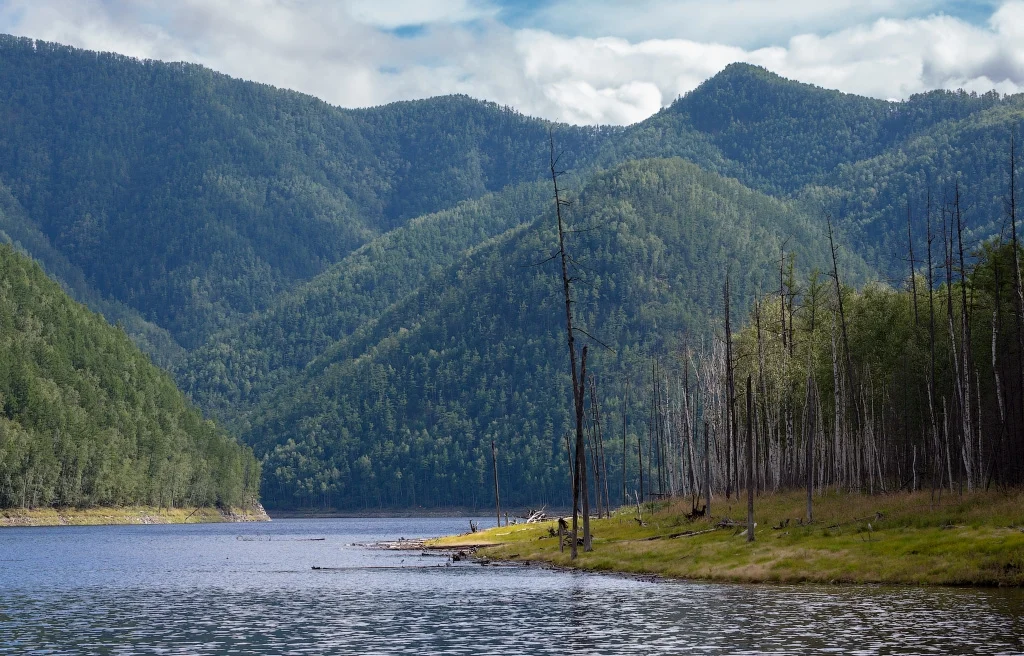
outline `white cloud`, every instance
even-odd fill
[[[416,26],[441,22],[446,23],[457,23],[496,17],[498,8],[482,0],[392,0],[386,3],[379,0],[348,0],[347,10],[354,19],[366,24],[387,29],[394,29],[406,26]]]
[[[558,32],[568,29],[579,35],[595,37],[612,34],[635,42],[653,38],[693,40],[759,47],[784,41],[797,32],[827,32],[882,17],[905,18],[940,9],[948,0],[636,0],[629,2],[618,0],[556,0],[532,16],[530,22],[533,27]]]
[[[908,3],[891,0],[838,0],[834,3],[805,0],[725,0],[716,4],[682,0],[677,6],[692,8],[690,38],[628,39],[628,16],[615,37],[566,36],[542,29],[513,29],[497,21],[494,5],[485,0],[405,0],[391,4],[358,0],[181,0],[173,4],[155,0],[0,0],[0,30],[84,47],[158,59],[194,61],[235,76],[304,91],[341,106],[363,106],[448,93],[463,93],[516,107],[525,113],[577,123],[631,123],[645,118],[735,60],[756,63],[790,78],[875,97],[898,98],[937,87],[1020,92],[1024,86],[1024,0],[1010,0],[995,8],[987,23],[974,24],[942,14],[913,17],[904,16]],[[770,11],[784,7],[804,11],[811,25],[833,24],[839,15],[872,18],[830,30],[807,30],[766,47],[752,49],[737,45],[742,39],[716,38],[715,27],[729,11],[746,13],[746,19],[732,22],[740,31],[761,20],[766,30],[781,29],[785,21]],[[649,11],[666,11],[644,21],[679,19],[661,0],[643,0]],[[425,26],[411,37],[401,38],[388,30],[406,25]],[[909,0],[917,9],[933,7],[938,0]],[[565,11],[575,0],[560,0],[548,11]],[[600,17],[613,30],[616,10]]]

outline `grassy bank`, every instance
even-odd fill
[[[127,524],[164,524],[269,521],[269,517],[260,505],[254,508],[234,508],[225,510],[216,508],[163,508],[140,506],[109,508],[105,507],[80,509],[74,508],[0,509],[0,527],[27,526],[69,526]]]
[[[487,545],[478,553],[489,558],[537,561],[589,570],[653,574],[675,577],[740,582],[887,583],[957,585],[1024,585],[1024,491],[943,495],[933,503],[928,492],[875,496],[831,493],[814,497],[815,522],[803,525],[806,497],[798,492],[759,496],[755,501],[755,543],[746,542],[746,502],[713,500],[711,517],[690,521],[684,516],[690,509],[689,500],[644,507],[643,527],[636,520],[636,508],[622,508],[609,519],[591,521],[594,550],[571,562],[568,547],[560,554],[557,537],[550,536],[556,522],[495,528],[475,533],[438,539],[431,546]],[[743,526],[716,528],[728,517]]]

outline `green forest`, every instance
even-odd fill
[[[1012,274],[1021,252],[1019,243],[990,240],[971,252],[962,251],[955,211],[952,217],[944,213],[934,245],[943,247],[924,256],[925,265],[901,290],[875,283],[857,291],[816,274],[801,283],[760,300],[737,339],[736,380],[752,382],[757,443],[756,486],[773,490],[807,483],[809,461],[812,485],[870,492],[925,489],[970,490],[1020,484],[1024,470],[1024,443],[1019,439],[1024,411],[1021,362],[1020,279]],[[932,256],[933,279],[928,279],[928,255]],[[741,407],[738,422],[742,427],[747,410]]]
[[[0,248],[0,507],[153,505],[163,507],[188,506],[241,506],[257,499],[260,467],[252,452],[209,421],[178,391],[170,375],[154,366],[123,332],[70,298],[35,263],[6,244]]]
[[[566,438],[573,423],[557,246],[549,157],[552,138],[564,176],[578,326],[589,346],[596,415],[588,415],[611,479],[637,489],[643,460],[646,493],[695,491],[700,449],[681,457],[685,430],[694,440],[707,412],[718,488],[738,481],[729,441],[743,408],[722,418],[720,379],[728,341],[739,379],[758,378],[763,457],[779,465],[761,476],[763,485],[794,485],[800,477],[809,367],[814,378],[817,418],[837,410],[845,420],[819,428],[857,446],[823,452],[834,468],[820,473],[819,484],[910,485],[1015,481],[1010,470],[987,463],[1021,458],[1010,437],[1024,434],[1014,336],[1013,265],[997,266],[1001,283],[984,282],[1010,241],[1010,138],[1024,121],[1024,96],[937,91],[894,102],[858,97],[784,79],[762,68],[735,63],[642,123],[622,128],[561,126],[465,96],[449,96],[356,110],[337,108],[310,96],[231,78],[197,65],[145,60],[0,35],[0,238],[39,263],[5,250],[5,266],[24,269],[43,298],[11,301],[4,436],[0,457],[0,505],[227,504],[259,494],[268,508],[486,507],[493,499],[490,441],[496,445],[503,500],[514,506],[570,503]],[[921,340],[935,333],[934,386],[898,378],[923,363]],[[55,340],[87,340],[80,332],[107,336],[87,367]],[[850,344],[835,372],[830,340],[842,296]],[[938,312],[934,331],[920,313],[908,327],[905,303],[930,295]],[[81,323],[66,324],[43,311],[57,294]],[[723,293],[728,279],[735,343],[726,338]],[[886,438],[868,438],[863,412],[876,412]],[[939,252],[943,238],[966,251],[962,267]],[[905,415],[915,413],[899,438],[882,416]],[[955,240],[948,237],[955,189],[959,195]],[[993,325],[1006,360],[992,364]],[[33,332],[23,302],[50,332]],[[966,343],[972,344],[970,364],[955,371]],[[941,421],[962,427],[946,444]],[[1004,434],[998,445],[965,436]],[[968,444],[972,463],[952,466]],[[937,253],[929,266],[921,255],[928,242]],[[966,288],[967,305],[949,304]],[[1001,371],[1001,407],[993,372]]]
[[[346,339],[340,340],[254,412],[242,438],[265,454],[264,496],[269,504],[316,503],[335,505],[345,498],[367,505],[481,505],[489,496],[490,440],[502,446],[500,468],[510,503],[564,502],[567,492],[563,433],[569,416],[568,373],[561,333],[559,283],[554,265],[534,266],[556,247],[555,227],[546,212],[535,221],[472,250],[466,260],[432,278]],[[577,233],[571,245],[580,258],[581,280],[575,311],[580,327],[615,349],[594,354],[591,367],[608,380],[618,380],[643,363],[648,354],[676,351],[686,335],[703,334],[705,317],[712,315],[727,268],[744,272],[736,287],[744,293],[769,283],[782,233],[807,242],[822,237],[819,227],[793,207],[678,159],[635,161],[593,178],[575,201],[576,228],[593,227]],[[355,495],[373,492],[381,497],[360,499]]]

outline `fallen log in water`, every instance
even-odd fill
[[[396,541],[383,541],[361,546],[365,546],[372,549],[395,551],[403,551],[422,550],[430,548],[426,545],[426,541],[422,539],[408,539],[402,538]]]

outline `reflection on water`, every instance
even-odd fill
[[[268,525],[211,525],[10,529],[0,531],[0,654],[65,653],[112,654],[320,654],[437,654],[800,653],[915,653],[1024,654],[1024,591],[866,587],[752,586],[643,581],[627,578],[459,563],[451,566],[436,555],[369,550],[355,545],[379,540],[462,532],[468,525],[465,519],[337,519],[333,520],[280,520]]]

